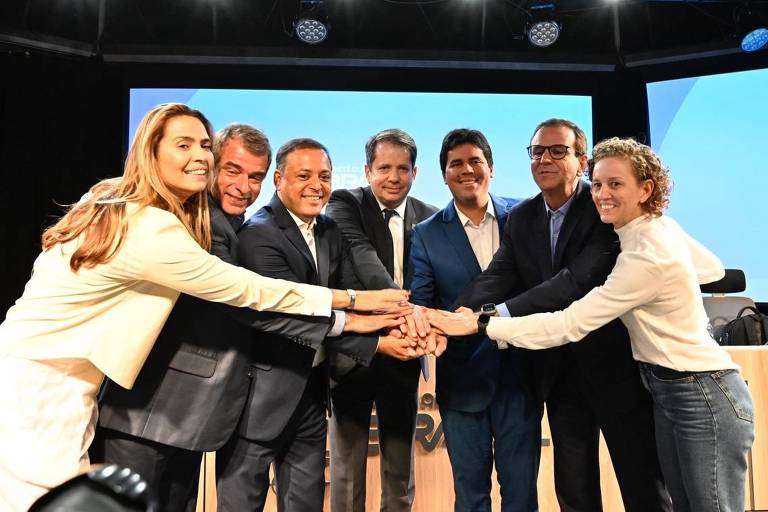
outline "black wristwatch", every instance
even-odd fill
[[[486,330],[489,323],[491,317],[498,315],[495,304],[489,303],[481,306],[480,310],[480,314],[477,319],[478,329],[478,333],[482,335],[486,335]]]

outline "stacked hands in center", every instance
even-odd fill
[[[359,333],[382,332],[379,341],[379,351],[391,357],[402,360],[414,359],[428,354],[434,354],[437,358],[446,350],[449,336],[459,336],[477,333],[477,314],[467,308],[458,308],[455,313],[414,305],[404,300],[392,303],[395,293],[408,294],[401,290],[383,290],[379,292],[367,292],[373,295],[378,293],[387,294],[387,299],[382,300],[380,308],[373,308],[366,312],[360,312],[358,303],[355,312],[347,312],[344,330]],[[390,303],[385,304],[388,298]]]

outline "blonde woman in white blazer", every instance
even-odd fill
[[[153,108],[141,122],[127,158],[123,177],[99,182],[86,197],[42,235],[43,249],[34,264],[32,278],[0,327],[0,480],[0,511],[26,510],[40,495],[86,468],[97,413],[96,394],[105,375],[126,389],[131,387],[180,292],[210,300],[254,309],[304,315],[330,316],[332,308],[342,309],[403,311],[406,292],[395,290],[376,292],[338,291],[264,277],[222,261],[206,252],[212,244],[205,188],[214,164],[211,149],[212,128],[203,114],[182,104],[166,104]]]
[[[708,322],[698,285],[720,279],[725,274],[721,260],[687,234],[674,220],[662,214],[668,203],[670,181],[666,169],[650,148],[630,139],[613,138],[595,146],[589,168],[593,200],[603,222],[613,224],[621,244],[621,252],[612,271],[604,283],[562,311],[511,318],[478,317],[466,308],[458,313],[432,312],[429,321],[448,334],[461,335],[483,330],[504,349],[509,344],[528,349],[540,349],[577,341],[593,330],[618,317],[628,328],[634,357],[639,363],[641,376],[653,399],[656,442],[661,468],[676,512],[743,512],[747,453],[754,439],[753,406],[749,392],[736,364],[708,333]]]

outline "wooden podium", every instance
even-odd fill
[[[421,380],[419,392],[419,417],[417,423],[415,458],[416,495],[413,512],[441,512],[453,510],[454,497],[452,477],[442,432],[440,417],[434,398],[434,377],[428,382]],[[755,420],[756,440],[749,456],[749,468],[746,485],[746,511],[768,510],[768,347],[733,347],[728,350],[735,362],[741,366],[743,376],[747,380],[755,405]],[[541,512],[554,512],[559,510],[554,490],[553,455],[546,415],[542,425],[542,441],[541,462],[538,480],[539,504]],[[620,494],[608,453],[601,438],[601,485],[605,511],[620,512],[624,510]],[[379,511],[380,481],[376,431],[371,429],[371,454],[368,458],[366,511]],[[202,475],[197,512],[212,512],[216,511],[213,454],[208,454],[202,464],[206,471]],[[493,511],[500,510],[499,488],[494,474],[492,491]],[[274,495],[270,494],[265,511],[275,512]],[[430,358],[431,375],[435,375],[434,358]],[[325,510],[329,511],[329,492],[327,488]],[[329,474],[326,467],[326,483]]]

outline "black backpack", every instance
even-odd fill
[[[756,346],[768,343],[768,316],[761,313],[754,307],[748,306],[743,308],[738,312],[737,317],[723,326],[717,338],[717,342],[721,345],[726,346],[751,345]],[[746,310],[750,310],[754,313],[745,315],[744,314]]]

